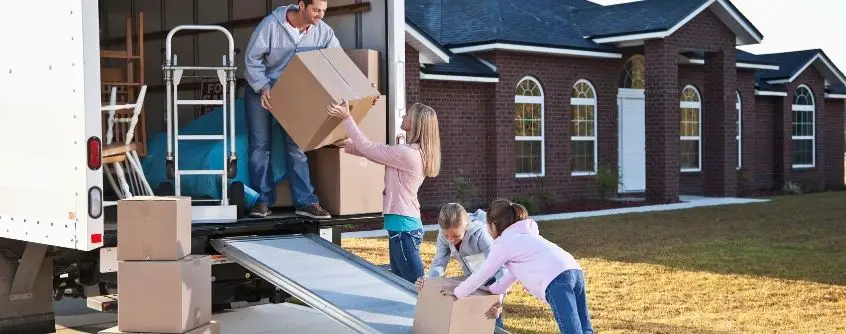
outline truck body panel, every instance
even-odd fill
[[[18,47],[18,51],[0,53],[2,72],[0,76],[0,151],[4,161],[0,166],[0,237],[80,250],[90,250],[101,246],[103,229],[102,208],[102,193],[103,175],[99,156],[88,166],[89,145],[94,155],[100,155],[101,131],[98,17],[97,0],[51,0],[44,2],[21,2],[19,8],[0,12],[0,29],[5,32],[3,39],[5,45]]]

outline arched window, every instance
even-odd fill
[[[792,141],[791,154],[792,166],[795,168],[810,168],[815,166],[815,102],[813,94],[809,87],[805,85],[801,85],[796,90],[792,107],[793,114],[792,131]]]
[[[586,80],[580,80],[574,85],[571,100],[571,109],[570,119],[571,127],[570,131],[571,139],[570,159],[571,171],[573,175],[593,175],[596,173],[597,157],[597,123],[596,106],[597,102],[595,90],[591,83]]]
[[[538,81],[531,77],[525,77],[518,84],[515,96],[515,128],[517,177],[528,177],[543,176],[545,171],[544,162],[544,99],[542,87]]]
[[[680,102],[681,115],[680,128],[680,138],[681,142],[680,153],[680,163],[682,172],[696,172],[701,171],[701,98],[697,89],[693,85],[688,85],[682,90]]]
[[[624,66],[624,72],[620,79],[619,87],[622,88],[641,89],[645,89],[645,76],[646,68],[645,57],[641,55],[634,55],[627,60]]]
[[[736,91],[736,108],[737,114],[736,131],[737,153],[737,170],[741,169],[742,165],[742,101],[741,96],[739,91]]]

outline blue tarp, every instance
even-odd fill
[[[223,143],[218,140],[188,141],[184,140],[179,143],[179,169],[223,169]],[[249,139],[246,123],[243,97],[235,100],[236,151],[238,156],[236,178],[228,180],[230,184],[236,180],[245,184],[245,196],[247,207],[252,207],[258,197],[258,193],[249,187],[250,183],[248,164]],[[163,132],[148,137],[148,155],[141,164],[150,186],[155,190],[161,182],[174,182],[167,178],[165,165],[167,150],[167,134]],[[219,199],[221,190],[220,176],[215,175],[188,175],[181,178],[181,195],[197,198],[205,198]],[[183,135],[221,135],[223,122],[221,106],[180,128],[179,133]],[[271,167],[274,182],[278,183],[287,179],[286,152],[281,129],[275,119],[273,128],[278,130],[272,132],[271,151]]]

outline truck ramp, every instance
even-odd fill
[[[319,310],[355,331],[361,333],[411,333],[417,296],[414,285],[313,234],[293,234],[295,235],[237,237],[212,240],[212,244],[217,251],[314,308]]]

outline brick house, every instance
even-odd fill
[[[761,43],[763,36],[729,0],[648,0],[605,7],[586,0],[472,1],[407,0],[406,74],[408,102],[423,102],[438,110],[441,129],[443,168],[440,176],[426,181],[419,194],[423,207],[432,208],[455,199],[459,177],[479,191],[473,197],[484,201],[500,196],[548,196],[559,202],[597,197],[597,173],[616,172],[621,180],[618,192],[640,194],[655,202],[677,202],[680,194],[735,197],[780,188],[792,181],[810,190],[837,189],[844,184],[844,100],[846,96],[846,77],[820,49],[757,55],[739,50],[737,46]]]

